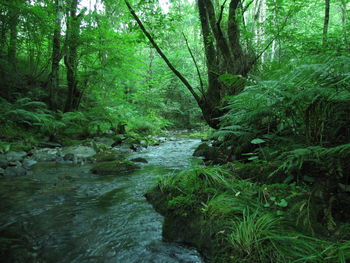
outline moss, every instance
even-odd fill
[[[321,232],[317,228],[323,226],[317,223],[317,216],[320,206],[316,205],[317,199],[310,201],[310,193],[308,189],[296,185],[278,184],[261,184],[237,178],[233,173],[219,167],[208,167],[206,168],[196,168],[181,172],[161,180],[158,186],[148,192],[146,196],[158,212],[164,215],[163,235],[166,240],[189,244],[195,247],[211,262],[219,263],[234,262],[288,262],[305,258],[304,262],[309,262],[306,258],[312,258],[314,262],[324,262],[330,254],[322,253],[327,247],[331,247],[332,243],[325,238],[321,239]],[[349,229],[345,225],[338,229],[338,238],[348,238],[344,233]],[[318,234],[318,238],[309,236]]]
[[[139,166],[127,160],[119,160],[117,161],[103,162],[97,163],[92,167],[91,171],[96,174],[101,175],[120,175],[133,172],[135,170],[140,168]]]

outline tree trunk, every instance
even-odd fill
[[[324,18],[323,35],[323,47],[325,48],[327,45],[327,37],[329,22],[330,3],[330,0],[325,0],[325,14]]]
[[[9,13],[9,25],[10,35],[8,51],[8,61],[15,69],[16,65],[16,58],[17,44],[18,28],[17,28],[19,21],[19,11],[14,8],[10,8]]]
[[[344,43],[345,47],[350,51],[350,48],[348,40],[348,27],[349,15],[347,11],[346,2],[345,0],[341,0],[341,4],[342,18],[343,35]]]
[[[214,128],[219,128],[219,118],[225,114],[224,105],[224,98],[229,95],[235,95],[242,91],[245,82],[244,80],[256,61],[256,58],[251,58],[244,52],[240,42],[240,33],[236,15],[240,0],[231,0],[229,6],[227,32],[224,33],[221,26],[221,21],[223,16],[224,4],[220,7],[219,12],[215,10],[213,0],[197,0],[199,15],[201,26],[205,53],[207,72],[208,86],[205,92],[199,96],[194,90],[185,77],[178,71],[174,67],[145,28],[127,0],[125,0],[126,5],[144,33],[159,54],[174,73],[183,83],[191,93],[197,102],[208,125]],[[219,77],[224,75],[237,81],[231,81],[230,85],[225,84]]]
[[[59,65],[62,57],[61,52],[61,31],[62,9],[62,0],[55,0],[56,10],[56,14],[55,25],[52,42],[52,56],[51,69],[51,73],[49,77],[49,105],[51,110],[57,110],[57,92],[59,88],[59,70],[60,66]]]
[[[5,48],[6,38],[7,28],[8,26],[6,16],[7,18],[6,14],[7,14],[6,10],[1,10],[0,16],[1,18],[0,23],[1,21],[0,34],[0,58],[5,57],[6,57],[6,51],[4,50]]]
[[[78,108],[82,94],[82,93],[78,88],[77,72],[78,66],[78,55],[79,35],[80,25],[82,13],[77,15],[78,0],[70,0],[70,5],[67,18],[66,41],[65,45],[66,47],[65,53],[64,62],[66,66],[67,74],[67,81],[68,91],[64,110],[65,112],[72,111],[76,110]]]

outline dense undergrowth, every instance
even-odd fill
[[[250,85],[240,94],[229,99],[228,113],[221,120],[222,128],[214,134],[215,141],[214,146],[225,166],[196,168],[163,179],[149,194],[150,199],[158,210],[166,216],[164,230],[170,239],[191,243],[206,253],[210,262],[350,262],[350,214],[347,208],[350,204],[350,169],[349,165],[350,151],[350,89],[350,58],[346,56],[313,56],[307,58],[291,61],[284,66],[272,67],[257,77],[251,76]],[[180,228],[182,233],[172,233],[171,228]]]
[[[185,225],[181,231],[177,229],[171,230],[176,233],[165,233],[165,235],[194,245],[203,251],[209,258],[209,262],[347,262],[350,256],[349,230],[350,224],[340,224],[334,235],[320,234],[324,227],[317,220],[317,209],[323,210],[313,198],[309,188],[290,184],[261,184],[239,178],[239,170],[233,171],[227,167],[196,168],[162,179],[157,188],[149,193],[148,197],[158,210],[166,216],[165,224],[174,224],[172,228]],[[165,230],[170,228],[165,225]]]
[[[69,112],[53,111],[49,110],[46,104],[40,101],[33,101],[30,97],[18,98],[13,104],[1,97],[0,102],[2,106],[0,110],[0,121],[2,124],[0,128],[0,150],[5,151],[23,149],[29,149],[39,143],[44,141],[55,142],[63,144],[70,144],[75,140],[79,140],[89,138],[96,136],[123,134],[138,141],[146,139],[148,135],[160,134],[163,128],[167,126],[170,122],[154,114],[142,114],[131,108],[125,105],[108,107],[108,106],[83,107],[80,111]]]

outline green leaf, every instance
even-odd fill
[[[253,144],[259,144],[267,142],[266,141],[262,139],[258,138],[254,139],[250,142]]]
[[[288,205],[288,203],[285,199],[281,199],[281,201],[277,203],[278,206],[283,207],[287,207]]]
[[[284,211],[279,210],[275,213],[279,216],[280,216],[284,215]]]

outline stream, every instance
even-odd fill
[[[196,160],[191,157],[192,153],[201,141],[192,139],[171,139],[158,146],[149,147],[146,151],[133,154],[128,158],[142,157],[148,160],[148,164],[142,164],[141,169],[130,174],[118,176],[108,176],[95,175],[90,172],[91,165],[58,164],[53,162],[39,163],[32,168],[33,174],[28,176],[0,179],[0,261],[4,263],[23,262],[63,262],[72,263],[76,262],[127,263],[199,263],[203,262],[197,250],[174,243],[167,243],[162,240],[162,216],[155,212],[151,205],[146,201],[144,194],[157,183],[157,178],[168,175],[192,165]]]

